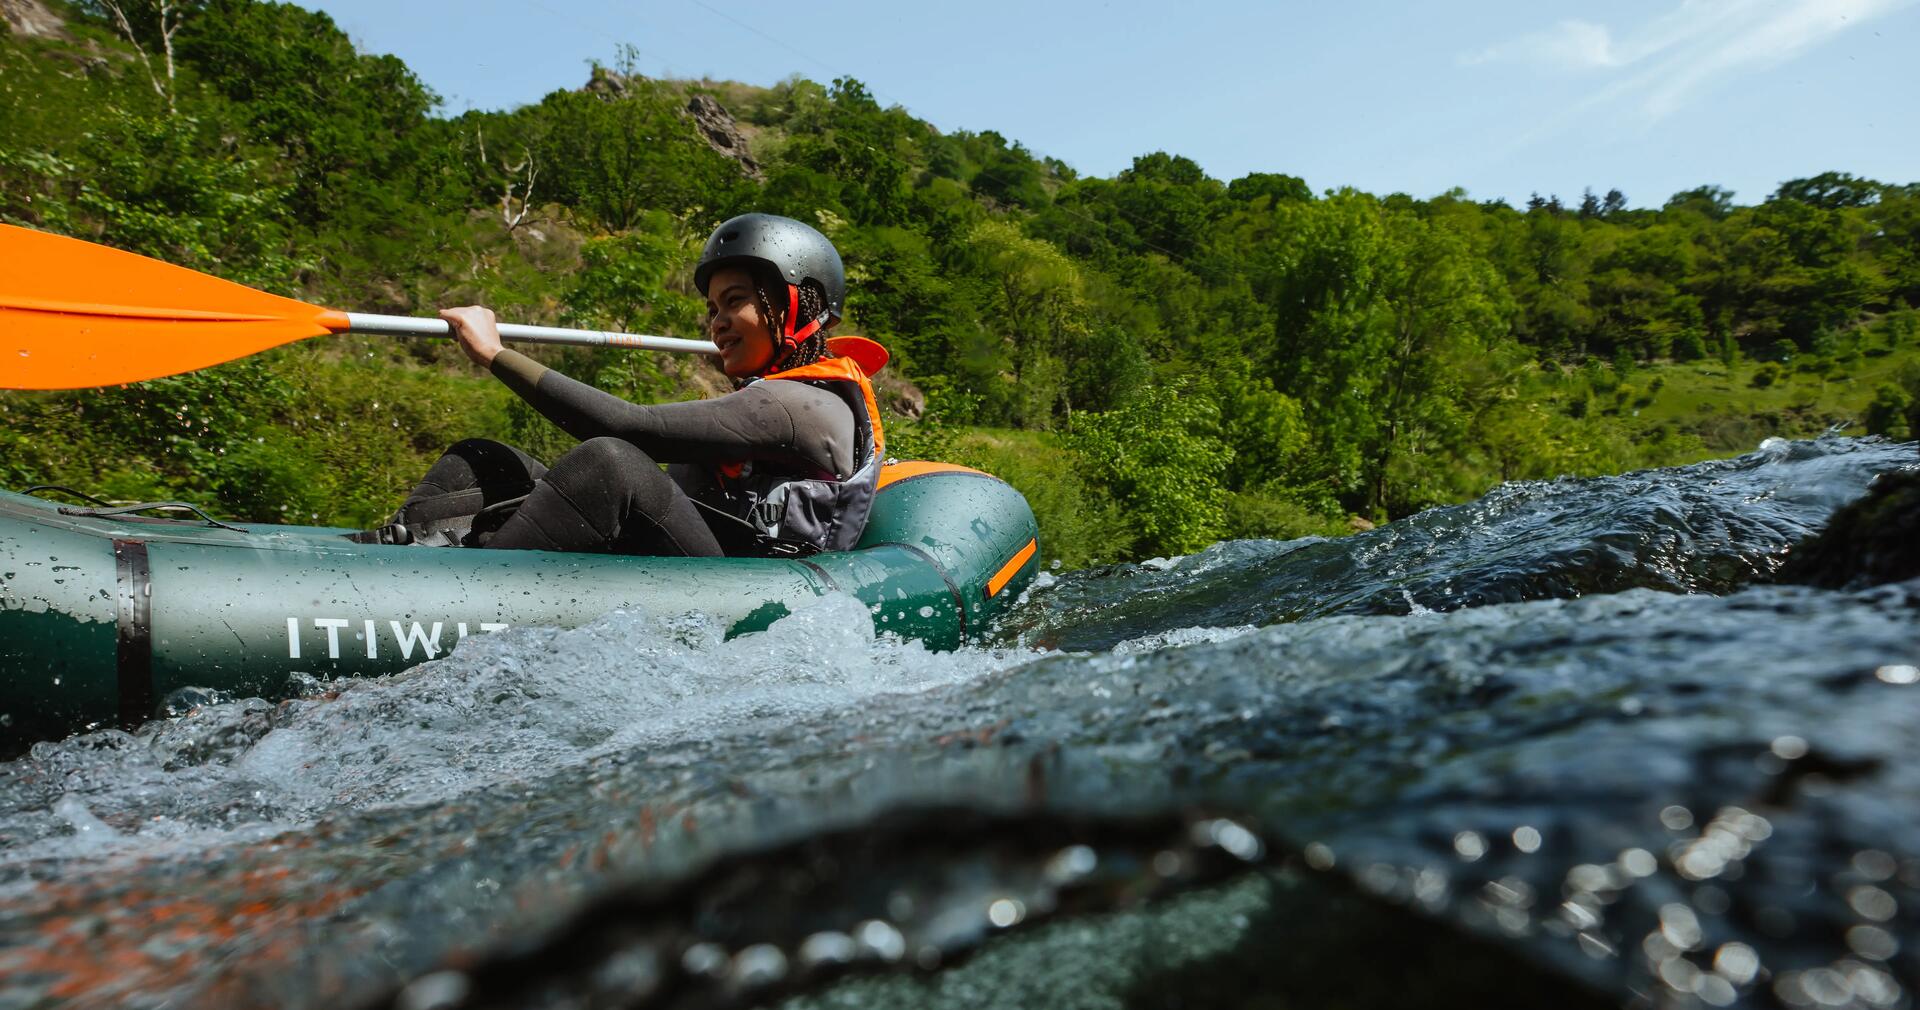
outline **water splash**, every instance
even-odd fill
[[[310,682],[306,696],[273,706],[257,698],[205,704],[132,733],[108,730],[35,745],[25,760],[0,765],[0,809],[12,813],[0,828],[0,863],[254,838],[338,812],[435,803],[617,751],[645,752],[688,739],[708,741],[794,721],[881,694],[963,683],[1025,660],[1017,649],[931,653],[918,643],[875,635],[862,603],[834,594],[779,621],[766,632],[725,640],[722,626],[698,614],[659,616],[618,610],[577,629],[526,628],[464,639],[451,654],[396,675],[328,685]],[[47,804],[56,795],[100,812],[93,821],[108,832],[75,847],[72,821]]]
[[[489,946],[564,933],[577,911],[617,884],[649,897],[609,928],[680,939],[651,950],[726,982],[858,944],[860,908],[879,907],[899,938],[933,934],[937,915],[904,880],[960,880],[972,943],[1020,925],[1035,861],[991,856],[1066,819],[1101,853],[1145,819],[1224,810],[1285,872],[1265,894],[1198,905],[1259,923],[1230,929],[1231,951],[1163,934],[1076,965],[1167,965],[1127,991],[1185,993],[1225,960],[1257,973],[1231,991],[1296,991],[1308,974],[1362,980],[1385,958],[1446,949],[1438,933],[1478,935],[1488,981],[1477,1002],[1564,1002],[1585,988],[1520,999],[1521,962],[1622,1000],[1637,992],[1664,1006],[1759,1001],[1903,1006],[1920,946],[1920,766],[1911,761],[1920,719],[1920,583],[1853,592],[1749,584],[1777,568],[1782,550],[1883,471],[1916,465],[1913,447],[1834,439],[1772,446],[1736,460],[1594,480],[1529,483],[1342,541],[1238,542],[1151,565],[1111,567],[1037,582],[1007,640],[1074,648],[1037,655],[1026,646],[938,655],[873,634],[857,602],[829,599],[760,635],[726,641],[698,617],[618,614],[572,633],[518,628],[411,671],[272,706],[257,700],[220,701],[130,733],[102,732],[43,746],[0,771],[0,949],[10,952],[0,1002],[135,991],[151,1002],[317,1006],[433,991]],[[920,810],[884,884],[854,848],[803,844],[867,831]],[[1130,879],[1173,879],[1185,859],[1174,842],[1139,849]],[[1045,1000],[1041,955],[1022,976],[985,975],[1008,1002]],[[793,944],[726,932],[728,922],[786,932]],[[111,926],[77,940],[63,924],[81,919]],[[964,973],[932,989],[967,1003]],[[175,959],[149,963],[138,952],[164,940]]]
[[[1835,509],[1862,494],[1877,473],[1915,464],[1914,448],[1877,439],[1825,439],[1768,446],[1739,458],[1611,477],[1508,483],[1469,504],[1436,509],[1340,540],[1250,541],[1222,543],[1182,559],[1099,568],[1032,590],[1032,605],[1016,611],[1000,630],[1007,639],[1074,651],[1105,649],[1125,640],[1180,627],[1262,625],[1334,614],[1396,614],[1649,588],[1681,593],[1724,593],[1773,573],[1789,547],[1818,529]]]

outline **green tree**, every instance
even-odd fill
[[[827,93],[824,107],[813,105],[810,114],[818,120],[791,132],[781,155],[785,169],[807,173],[785,180],[785,172],[776,172],[773,188],[789,192],[806,180],[820,189],[832,189],[833,204],[857,225],[895,225],[903,223],[911,206],[907,153],[922,130],[902,109],[882,109],[861,82],[852,78],[838,78]],[[784,208],[806,218],[812,209],[795,207],[790,194]]]
[[[640,226],[618,234],[590,239],[582,247],[582,264],[566,297],[567,309],[564,317],[570,325],[637,332],[697,333],[701,328],[705,309],[695,294],[674,291],[669,281],[676,272],[689,270],[698,253],[694,235],[680,231],[672,217],[656,210],[635,223]]]
[[[1154,554],[1186,554],[1200,549],[1218,539],[1225,527],[1226,492],[1223,481],[1234,452],[1219,438],[1219,408],[1213,398],[1179,386],[1151,388],[1119,410],[1087,415],[1078,422],[1071,443],[1087,461],[1092,475],[1129,506],[1139,531],[1135,551]]]
[[[1223,482],[1229,489],[1237,491],[1279,484],[1311,483],[1312,476],[1305,472],[1310,435],[1302,404],[1274,389],[1266,380],[1254,375],[1244,357],[1220,361],[1217,368],[1207,374],[1212,395],[1219,407],[1220,438],[1233,452],[1234,462]]]
[[[1914,436],[1909,424],[1909,415],[1913,412],[1914,400],[1907,390],[1896,384],[1884,383],[1876,388],[1874,397],[1867,407],[1865,418],[1865,426],[1868,434],[1885,436],[1896,441],[1908,441]]]
[[[360,54],[327,15],[287,4],[234,0],[199,0],[196,11],[183,21],[176,49],[203,82],[246,113],[252,136],[277,148],[294,183],[287,199],[295,216],[310,225],[373,199],[393,180],[404,177],[418,158],[425,117],[438,100],[397,57]]]
[[[1208,225],[1214,218],[1226,187],[1207,176],[1192,159],[1160,152],[1136,157],[1131,167],[1121,172],[1109,192],[1118,212],[1132,223],[1140,245],[1135,251],[1151,250],[1183,261],[1197,253]]]
[[[1773,195],[1772,200],[1790,200],[1830,210],[1846,207],[1864,207],[1877,201],[1885,187],[1880,183],[1841,172],[1827,172],[1808,178],[1790,180],[1782,184]]]
[[[579,210],[594,225],[608,233],[630,229],[652,210],[718,220],[741,206],[749,189],[738,165],[710,148],[681,113],[679,95],[660,83],[626,75],[618,92],[556,92],[541,102],[536,114],[547,122],[536,154],[552,198]]]
[[[1862,243],[1885,280],[1887,297],[1892,307],[1920,305],[1920,184],[1901,187],[1886,187],[1880,200],[1864,212],[1872,230]]]
[[[1438,487],[1436,470],[1424,457],[1448,455],[1461,446],[1472,402],[1503,381],[1508,357],[1502,347],[1508,304],[1504,287],[1459,232],[1408,216],[1393,218],[1394,242],[1385,273],[1385,320],[1390,327],[1384,374],[1374,388],[1372,414],[1380,419],[1369,454],[1370,508],[1377,513],[1404,514],[1454,497],[1459,489]]]
[[[1227,188],[1229,198],[1237,201],[1248,202],[1265,199],[1270,205],[1290,201],[1304,202],[1313,200],[1312,192],[1303,179],[1291,175],[1256,172],[1230,182]]]
[[[985,221],[974,228],[968,239],[976,271],[989,284],[987,327],[1002,335],[1013,370],[1011,395],[1018,422],[1031,427],[1050,427],[1056,410],[1066,407],[1060,381],[1066,377],[1062,361],[1078,354],[1091,331],[1081,274],[1066,255],[1048,242],[1023,236],[1014,226],[998,221]]]
[[[221,124],[205,122],[195,116],[142,115],[123,111],[111,114],[75,146],[73,161],[48,155],[11,162],[40,174],[39,194],[32,206],[36,223],[63,232],[80,233],[104,243],[269,289],[286,290],[295,264],[286,253],[290,224],[286,204],[287,186],[273,184],[268,169],[254,153],[223,142]],[[11,161],[0,151],[0,169]]]
[[[1669,212],[1679,211],[1698,214],[1714,221],[1722,220],[1732,213],[1734,192],[1716,185],[1708,185],[1674,194],[1666,203],[1663,209]]]

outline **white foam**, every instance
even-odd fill
[[[1174,629],[1153,633],[1124,641],[1114,646],[1112,652],[1116,655],[1135,655],[1159,651],[1163,649],[1228,641],[1258,631],[1252,624],[1228,627],[1191,627]]]
[[[79,852],[96,850],[109,845],[121,836],[117,831],[93,814],[80,797],[71,793],[62,795],[52,808],[54,813],[69,824],[74,832],[73,850]]]
[[[934,654],[918,643],[877,636],[865,606],[838,594],[778,621],[766,632],[723,641],[723,627],[698,614],[661,618],[619,610],[577,630],[521,629],[465,640],[451,655],[395,677],[355,684],[330,703],[314,703],[288,726],[271,732],[234,764],[249,775],[273,781],[312,806],[430,802],[505,778],[525,777],[607,750],[651,746],[785,723],[884,693],[917,690],[978,677],[1023,659],[1017,654],[970,650]]]
[[[10,848],[0,860],[93,855],[130,848],[200,846],[273,828],[285,830],[338,811],[441,801],[503,781],[536,778],[611,750],[649,750],[741,732],[764,732],[836,709],[856,712],[874,696],[965,682],[1030,660],[1032,652],[970,649],[940,653],[890,635],[876,635],[867,609],[853,598],[834,594],[778,621],[767,631],[724,640],[724,627],[702,615],[653,615],[619,610],[577,629],[523,628],[463,640],[449,655],[396,675],[342,683],[335,695],[290,701],[268,721],[258,699],[215,705],[131,736],[113,731],[35,747],[38,773],[88,797],[65,796],[39,813],[41,841]],[[233,745],[183,759],[181,746],[224,732]]]

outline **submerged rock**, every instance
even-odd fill
[[[1837,588],[1860,588],[1920,577],[1920,469],[1881,474],[1862,498],[1838,510],[1821,533],[1793,549],[1777,577],[1777,582]]]
[[[1473,502],[1430,510],[1378,528],[1335,539],[1227,542],[1179,559],[1095,568],[1033,591],[1031,603],[1001,622],[996,632],[1036,645],[1073,650],[1105,650],[1135,638],[1182,628],[1254,626],[1333,615],[1404,614],[1646,589],[1678,593],[1727,593],[1771,578],[1791,549],[1827,524],[1837,508],[1857,499],[1876,476],[1920,465],[1915,445],[1832,438],[1792,443],[1776,440],[1742,457],[1606,477],[1506,483]]]

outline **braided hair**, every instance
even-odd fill
[[[751,270],[757,303],[773,337],[775,354],[765,372],[781,371],[812,364],[829,356],[826,347],[827,325],[821,325],[798,344],[789,348],[781,338],[787,326],[787,283],[777,269],[768,264],[755,263]],[[826,317],[828,312],[824,290],[815,281],[807,280],[798,285],[796,314],[799,327],[809,321]],[[741,384],[754,378],[748,377]]]

